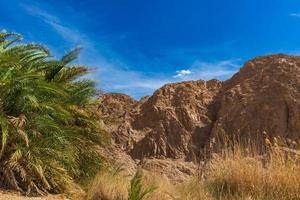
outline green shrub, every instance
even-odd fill
[[[143,189],[142,178],[142,173],[141,171],[137,171],[135,175],[132,179],[130,184],[129,195],[128,200],[143,200],[146,195],[151,193],[155,191],[156,189],[156,187],[152,186],[148,186],[147,188]]]
[[[91,177],[99,170],[100,160],[95,147],[103,142],[106,134],[101,127],[98,114],[93,109],[97,92],[94,82],[83,77],[90,71],[87,67],[71,64],[76,59],[80,51],[79,47],[69,52],[59,60],[51,58],[50,51],[41,45],[31,44],[16,44],[22,37],[15,33],[0,32],[0,131],[1,135],[0,154],[0,186],[30,194],[41,194],[49,192],[58,193],[68,190],[77,180]]]

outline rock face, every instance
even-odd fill
[[[145,136],[135,144],[130,153],[134,158],[153,157],[184,158],[190,157],[201,148],[205,145],[205,139],[209,136],[212,125],[212,112],[209,106],[220,89],[221,83],[215,79],[207,82],[203,81],[191,81],[166,85],[157,91],[144,103],[139,107],[139,111],[133,118],[132,129],[142,132]]]
[[[112,127],[114,137],[117,145],[130,155],[132,159],[142,160],[140,166],[154,166],[159,169],[154,163],[165,162],[159,166],[177,171],[179,165],[170,164],[166,159],[175,159],[181,162],[191,161],[200,156],[202,151],[212,138],[237,135],[243,138],[261,139],[264,131],[271,137],[278,136],[295,139],[300,138],[300,57],[288,56],[279,54],[270,56],[258,57],[248,62],[230,79],[224,82],[215,80],[205,81],[188,81],[180,83],[168,84],[157,90],[152,96],[136,101],[126,95],[120,94],[106,94],[102,97],[103,101],[100,110],[106,108],[111,112],[107,115],[117,118]],[[146,159],[151,159],[151,161],[142,161]],[[185,170],[192,174],[191,170]]]
[[[246,63],[243,68],[229,80],[224,82],[220,93],[217,98],[218,106],[217,119],[211,134],[214,135],[230,134],[241,135],[241,137],[249,136],[250,138],[259,139],[264,131],[272,138],[275,136],[280,136],[284,138],[291,138],[295,139],[300,137],[300,63],[300,57],[296,57],[281,55],[275,55],[271,56],[259,57]]]
[[[106,107],[115,106],[113,102],[124,99],[129,103],[121,102],[117,105],[122,105],[126,104],[129,108],[127,113],[123,118],[124,121],[120,123],[116,130],[114,130],[114,135],[117,136],[117,142],[135,159],[141,159],[146,157],[169,158],[182,158],[186,159],[190,158],[202,148],[203,148],[213,126],[212,120],[213,110],[210,106],[214,98],[219,91],[222,82],[215,80],[209,81],[190,81],[172,84],[168,84],[158,90],[150,97],[134,104],[134,101],[123,98],[121,94],[111,96],[107,94],[110,101],[103,101],[102,106]]]
[[[178,160],[166,159],[158,159],[152,158],[154,159],[143,159],[141,163],[139,163],[139,165],[142,169],[157,173],[166,176],[166,178],[175,182],[181,182],[197,174],[197,167],[194,163],[190,162],[186,162]]]

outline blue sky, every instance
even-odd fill
[[[91,77],[98,80],[98,88],[106,91],[126,93],[136,98],[151,94],[154,90],[166,83],[187,80],[210,79],[214,78],[224,80],[231,77],[242,66],[244,62],[256,56],[277,53],[284,53],[296,55],[300,55],[300,0],[184,0],[97,0],[74,1],[68,0],[50,0],[46,1],[22,0],[0,0],[0,28],[23,34],[25,42],[37,42],[48,46],[53,52],[55,56],[59,57],[72,48],[78,46],[82,46],[84,50],[78,62],[98,69]]]

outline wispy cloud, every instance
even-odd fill
[[[139,71],[131,70],[126,66],[121,66],[119,61],[113,62],[107,62],[105,59],[102,63],[98,61],[99,66],[103,69],[94,75],[100,78],[101,87],[106,91],[120,92],[126,93],[134,97],[139,98],[143,96],[152,94],[156,90],[168,83],[177,82],[188,80],[207,80],[214,79],[225,80],[231,77],[235,73],[239,70],[240,66],[240,59],[230,59],[228,60],[215,61],[209,62],[205,62],[200,60],[196,60],[191,66],[184,69],[179,70],[175,71],[175,75],[171,75],[165,72],[150,74]]]
[[[293,13],[289,14],[289,16],[296,17],[300,18],[300,13]]]
[[[155,74],[146,74],[142,72],[138,71],[128,70],[124,68],[120,67],[116,64],[108,63],[100,65],[104,67],[102,71],[98,75],[101,80],[101,85],[104,90],[117,92],[121,92],[129,94],[134,97],[139,98],[143,96],[152,94],[156,90],[168,83],[177,82],[188,80],[207,80],[214,79],[225,80],[231,77],[235,73],[239,70],[240,66],[238,59],[234,59],[230,60],[225,60],[213,62],[205,62],[197,60],[188,68],[180,70],[177,70],[175,75],[171,76],[165,73]]]
[[[97,67],[97,72],[89,76],[95,79],[100,79],[100,88],[108,92],[121,92],[126,93],[136,98],[139,98],[146,95],[149,95],[162,86],[167,83],[185,80],[197,80],[201,79],[206,80],[215,78],[218,79],[225,79],[229,77],[238,70],[239,66],[236,60],[227,60],[215,62],[205,62],[198,60],[193,56],[188,59],[192,60],[196,60],[191,66],[175,71],[175,75],[169,74],[165,72],[151,74],[136,70],[132,70],[132,66],[130,66],[117,54],[113,50],[110,46],[101,46],[93,45],[96,43],[83,31],[76,28],[79,23],[63,17],[53,9],[42,9],[44,6],[28,5],[21,4],[21,6],[26,13],[39,19],[43,22],[48,25],[64,40],[69,42],[71,46],[78,45],[85,47],[88,51],[84,52],[83,57],[79,60],[84,64]],[[103,51],[108,52],[113,59],[104,57],[101,53]],[[175,56],[170,52],[165,52],[172,57]],[[182,58],[186,59],[187,55],[183,53]],[[101,42],[106,43],[106,41],[102,41]],[[198,54],[199,53],[191,52],[192,53]]]
[[[152,94],[155,90],[161,87],[167,83],[174,82],[173,78],[170,78],[164,74],[150,74],[144,73],[140,71],[131,70],[121,66],[117,63],[108,62],[104,61],[100,65],[103,69],[93,76],[100,77],[100,83],[101,87],[104,91],[111,92],[119,92],[126,93],[136,98],[139,98],[143,96]]]
[[[118,60],[118,56],[114,54],[115,60],[109,60],[103,57],[99,52],[103,50],[111,52],[112,56],[114,53],[107,47],[102,47],[106,49],[99,50],[94,48],[90,39],[83,33],[72,27],[75,27],[75,25],[71,23],[63,23],[59,16],[55,14],[35,6],[30,6],[21,4],[21,6],[28,14],[32,16],[37,17],[47,24],[61,36],[64,40],[69,42],[73,45],[78,44],[86,48],[88,47],[89,52],[85,54],[87,58],[80,59],[86,64],[92,66],[96,66],[98,70],[93,74],[89,77],[96,79],[100,79],[100,85],[102,89],[106,91],[121,92],[127,93],[137,98],[145,95],[150,94],[156,89],[171,81],[170,79],[166,79],[158,75],[150,76],[139,71],[130,70],[130,67],[125,64],[120,60]],[[72,24],[68,26],[65,24]]]
[[[64,23],[63,23],[61,19],[53,14],[47,11],[35,6],[31,6],[23,4],[19,5],[30,15],[40,18],[43,22],[49,25],[65,40],[72,43],[74,45],[89,46],[90,43],[85,35],[79,31],[72,27],[68,26]]]

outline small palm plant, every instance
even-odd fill
[[[130,186],[128,200],[140,200],[144,199],[144,197],[148,194],[152,193],[153,192],[157,189],[157,187],[151,186],[145,189],[142,188],[142,172],[138,170],[133,178],[132,178]]]
[[[21,38],[20,34],[1,32],[0,37],[0,163],[0,186],[30,194],[58,193],[68,190],[76,181],[91,177],[99,170],[100,160],[95,147],[102,144],[107,134],[101,129],[100,117],[93,109],[96,103],[95,97],[98,93],[94,82],[83,77],[90,72],[89,68],[72,64],[72,61],[76,59],[81,49],[77,48],[69,52],[59,60],[52,59],[51,55],[48,49],[40,45],[32,44],[16,44]]]

